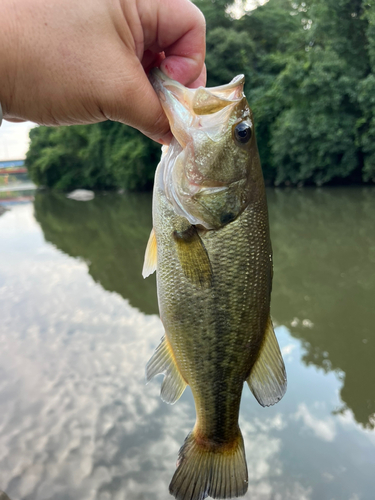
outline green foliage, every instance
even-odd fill
[[[239,32],[232,28],[226,29],[222,27],[217,27],[208,33],[207,38],[207,52],[206,61],[207,67],[212,69],[208,72],[207,85],[212,86],[231,81],[236,74],[247,73],[253,66],[256,47],[255,44],[248,35],[246,31]],[[217,60],[223,60],[227,62],[221,65],[217,64]]]
[[[281,185],[318,184],[348,182],[375,182],[375,0],[272,0],[237,19],[230,18],[227,7],[231,2],[227,0],[195,0],[207,20],[207,57],[208,85],[212,86],[228,83],[236,74],[244,73],[246,77],[245,93],[254,112],[258,145],[266,182]],[[37,183],[61,189],[70,189],[74,187],[144,189],[151,186],[154,170],[160,155],[160,148],[137,132],[117,123],[107,122],[98,125],[51,129],[43,127],[32,130],[30,151],[27,156],[27,163],[32,179]]]
[[[366,32],[367,44],[366,48],[367,48],[370,60],[371,67],[373,73],[375,70],[375,0],[368,0],[365,5],[363,16],[364,20],[367,21],[367,27]]]
[[[359,92],[358,98],[362,111],[362,117],[357,121],[358,142],[363,154],[364,159],[363,174],[364,181],[370,181],[375,182],[375,74],[370,74],[367,78],[361,81],[358,88]]]
[[[41,127],[30,130],[30,136],[31,144],[26,159],[26,164],[31,179],[38,185],[43,185],[51,187],[61,188],[84,184],[82,159],[80,157],[80,151],[86,147],[87,142],[86,131],[81,127],[66,127],[56,128]]]
[[[312,181],[320,186],[335,178],[347,177],[359,167],[355,141],[356,114],[354,108],[357,82],[344,60],[338,58],[334,52],[318,48],[306,56],[307,62],[303,67],[293,58],[277,79],[276,84],[285,89],[289,88],[288,97],[284,99],[285,106],[271,127],[271,144],[273,159],[277,166],[276,184],[288,182],[295,184],[299,182]]]
[[[69,190],[78,187],[92,189],[108,189],[121,188],[129,190],[141,190],[150,188],[157,162],[160,157],[160,146],[145,137],[137,131],[120,123],[110,122],[98,123],[100,124],[53,128],[47,127],[39,127],[31,130],[30,135],[31,143],[26,159],[26,163],[31,179],[37,184],[61,190]]]
[[[371,181],[374,176],[374,131],[373,112],[370,108],[371,82],[369,50],[369,17],[365,14],[364,2],[355,0],[312,0],[308,2],[290,2],[288,15],[299,22],[282,51],[275,42],[274,48],[266,57],[267,64],[273,63],[278,71],[272,81],[264,79],[264,84],[254,92],[248,92],[250,104],[254,109],[257,126],[261,156],[266,179],[278,185],[312,183],[320,185],[330,182],[346,182]],[[248,17],[266,17],[268,11],[276,12],[275,6],[276,0],[271,0],[263,7],[259,8]],[[281,8],[279,15],[281,20],[283,14]]]
[[[361,115],[357,123],[357,143],[363,155],[363,177],[365,181],[370,181],[375,182],[375,0],[369,0],[365,6],[363,17],[368,22],[367,27],[367,46],[371,68],[370,74],[358,83],[358,99],[361,111]]]

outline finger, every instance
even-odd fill
[[[159,67],[170,77],[185,85],[192,83],[200,76],[204,62],[205,54],[205,19],[200,10],[191,2],[187,0],[158,0],[157,16],[155,16],[155,10],[147,9],[147,14],[142,19],[145,41],[145,49],[150,49],[154,52],[164,51],[165,58]],[[149,2],[148,5],[155,5]]]
[[[9,122],[16,123],[22,123],[26,121],[27,120],[15,118],[4,118],[4,120]]]
[[[144,132],[144,136],[145,135],[154,141],[160,144],[165,145],[169,145],[173,138],[173,134],[169,131],[167,134],[162,137],[159,137],[157,140],[156,137],[150,135]]]
[[[204,63],[201,73],[197,79],[188,86],[193,89],[198,88],[201,86],[206,87],[207,77],[206,65]]]
[[[128,65],[127,78],[124,76],[121,93],[116,92],[117,98],[115,102],[109,98],[105,104],[105,109],[109,109],[107,116],[109,119],[121,122],[136,128],[152,139],[163,144],[169,144],[171,138],[169,124],[168,120],[162,108],[158,97],[147,77],[143,67],[137,58],[133,63],[131,69]]]
[[[164,52],[154,53],[150,50],[146,50],[143,55],[143,57],[141,63],[147,75],[152,68],[156,67],[160,67],[160,65],[162,61],[165,57]]]

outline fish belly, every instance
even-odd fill
[[[195,400],[197,415],[196,433],[202,441],[219,446],[229,444],[238,436],[238,415],[243,384],[255,361],[264,335],[269,314],[272,273],[272,258],[265,193],[253,203],[234,221],[220,229],[202,232],[200,238],[207,252],[212,270],[212,282],[207,286],[191,281],[180,262],[173,235],[180,222],[161,189],[156,188],[154,194],[154,226],[157,243],[158,261],[157,280],[159,307],[168,342],[178,369],[185,382],[190,385]]]

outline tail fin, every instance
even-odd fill
[[[181,447],[177,464],[177,469],[170,484],[169,491],[177,500],[202,500],[209,496],[215,499],[222,499],[242,496],[246,493],[248,486],[248,476],[243,439],[240,431],[238,428],[238,436],[232,446],[224,445],[220,447],[216,445],[200,445],[194,435],[194,431],[188,435],[183,446]]]

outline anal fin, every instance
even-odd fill
[[[263,406],[271,406],[278,402],[284,395],[287,387],[287,378],[284,363],[276,337],[274,331],[271,318],[268,319],[266,330],[262,344],[256,361],[247,380],[250,389],[259,403]]]
[[[148,383],[156,374],[164,374],[164,379],[161,388],[161,398],[165,403],[173,404],[181,397],[187,385],[184,379],[183,379],[175,362],[173,354],[165,335],[164,335],[159,345],[156,349],[153,355],[147,364],[146,369],[146,379]]]

